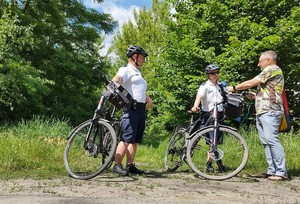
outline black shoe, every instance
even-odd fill
[[[142,174],[145,172],[143,170],[139,170],[134,164],[127,164],[126,169],[129,173],[136,174]]]
[[[124,169],[123,168],[122,164],[115,164],[115,166],[113,168],[112,172],[118,174],[122,176],[127,176],[128,175],[128,171]]]
[[[213,173],[214,171],[214,169],[211,162],[207,162],[206,167],[206,172],[210,172]]]
[[[216,162],[219,168],[220,172],[225,172],[225,168],[226,169],[222,162],[222,160],[217,160]]]

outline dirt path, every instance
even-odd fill
[[[136,203],[155,203],[159,204],[172,203],[172,204],[183,203],[187,204],[194,203],[273,203],[300,203],[300,178],[294,178],[288,181],[274,182],[266,179],[246,178],[234,178],[224,181],[210,181],[197,178],[192,174],[178,173],[170,174],[150,173],[142,176],[122,177],[117,177],[111,174],[102,175],[87,181],[76,180],[71,178],[48,180],[23,180],[1,181],[0,190],[0,203],[7,204],[34,204],[38,203],[49,204],[69,204],[85,203],[89,204],[102,203],[106,203],[110,204],[115,203],[129,204]]]

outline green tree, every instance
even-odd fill
[[[34,68],[29,61],[23,58],[19,52],[31,49],[34,49],[34,40],[32,32],[33,27],[27,27],[18,25],[19,20],[18,15],[11,14],[9,10],[4,9],[0,21],[0,121],[13,120],[17,118],[26,118],[26,114],[32,114],[35,109],[40,111],[43,106],[40,101],[42,97],[49,93],[49,89],[47,85],[51,84],[51,81],[42,78],[43,72]]]
[[[185,120],[182,116],[183,112],[191,107],[199,84],[207,79],[203,72],[204,67],[211,63],[216,63],[222,68],[221,73],[221,79],[233,84],[252,78],[258,74],[260,70],[257,66],[259,54],[263,51],[271,49],[277,51],[279,58],[279,66],[284,70],[286,81],[286,89],[289,90],[289,95],[291,108],[295,113],[295,115],[299,115],[299,100],[297,100],[299,91],[299,22],[299,1],[287,1],[275,0],[271,1],[243,0],[229,0],[225,1],[211,0],[207,1],[203,0],[194,0],[184,1],[170,0],[176,11],[172,17],[167,23],[168,28],[166,36],[167,40],[162,53],[160,53],[161,60],[157,60],[163,68],[160,70],[161,82],[165,88],[171,90],[173,100],[169,109],[164,111],[172,114],[175,118]]]
[[[87,111],[94,109],[95,100],[98,96],[96,89],[102,85],[91,70],[97,63],[105,73],[109,65],[104,57],[99,59],[99,47],[103,40],[101,36],[105,33],[111,32],[117,23],[107,14],[100,13],[92,9],[86,8],[81,1],[74,0],[50,1],[37,0],[35,1],[27,0],[13,1],[15,0],[0,1],[1,8],[9,9],[18,19],[15,25],[27,28],[32,28],[31,33],[32,47],[21,44],[17,47],[20,60],[26,62],[39,73],[41,80],[52,83],[46,83],[47,87],[43,89],[44,95],[35,94],[26,100],[32,103],[37,103],[41,106],[40,109],[33,108],[26,112],[26,117],[32,117],[32,114],[38,114],[51,115],[59,117],[66,117],[75,123],[79,122],[89,117],[91,112]],[[13,104],[16,108],[8,113],[11,116],[18,115],[16,111],[17,107],[22,108],[22,104]],[[15,95],[12,100],[17,100]],[[101,4],[102,0],[96,1]],[[4,14],[1,10],[0,15]],[[8,44],[13,43],[9,41]]]

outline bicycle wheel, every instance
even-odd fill
[[[165,167],[167,171],[172,172],[178,169],[182,164],[185,158],[186,153],[185,140],[185,135],[189,133],[185,130],[187,129],[182,128],[182,129],[177,130],[172,136],[169,142],[167,150],[165,156]]]
[[[81,179],[90,179],[98,175],[107,168],[115,153],[116,149],[116,135],[115,131],[110,124],[104,121],[100,120],[93,124],[93,125],[89,139],[85,142],[85,139],[88,133],[88,131],[93,121],[88,120],[77,127],[71,134],[66,146],[64,154],[64,164],[70,176],[74,178]]]
[[[218,180],[224,180],[232,177],[238,174],[245,166],[247,162],[248,158],[248,147],[245,141],[242,136],[232,129],[228,127],[220,127],[219,130],[223,132],[223,139],[222,143],[217,145],[217,150],[215,154],[209,153],[209,142],[206,138],[206,134],[213,132],[213,127],[201,130],[192,138],[187,148],[187,163],[196,174],[207,179]],[[206,169],[207,158],[208,160],[208,154],[212,160],[212,164]]]

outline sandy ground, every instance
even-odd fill
[[[237,178],[233,178],[223,181],[212,181],[199,178],[190,173],[178,173],[176,172],[172,174],[158,173],[148,173],[142,176],[119,177],[110,173],[104,174],[90,180],[78,180],[67,177],[63,179],[43,180],[17,180],[1,181],[0,188],[0,204],[34,204],[38,203],[49,204],[78,204],[84,203],[88,204],[105,203],[109,204],[116,203],[128,204],[137,203],[173,203],[171,204],[183,203],[187,204],[194,203],[283,203],[300,203],[300,178],[293,178],[287,181],[270,181],[266,179],[261,179],[249,177]]]

